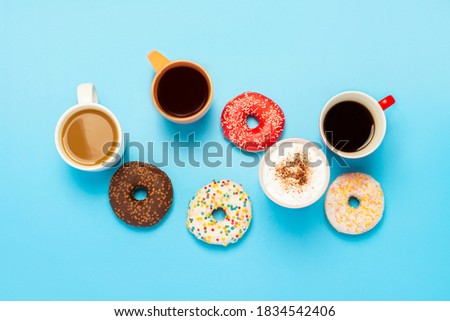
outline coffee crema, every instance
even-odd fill
[[[74,161],[79,164],[89,166],[99,165],[113,155],[118,146],[119,137],[119,133],[114,121],[110,116],[103,112],[93,109],[88,108],[77,112],[70,116],[63,125],[61,137],[63,149],[68,156]]]
[[[186,117],[197,114],[205,105],[208,99],[210,90],[206,77],[199,71],[191,67],[180,66],[167,70],[159,81],[156,96],[157,101],[163,110],[169,114],[176,117]]]
[[[363,105],[354,101],[343,101],[333,106],[326,114],[323,123],[323,127],[326,138],[331,145],[338,150],[349,153],[358,151],[366,147],[371,141],[374,135],[375,129],[375,121],[370,111]]]

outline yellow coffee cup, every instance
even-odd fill
[[[205,115],[209,109],[211,104],[213,93],[213,88],[211,78],[205,69],[198,64],[191,61],[183,60],[170,61],[157,51],[151,51],[147,56],[156,73],[152,84],[151,91],[153,102],[158,111],[166,118],[174,122],[184,124],[195,122]]]

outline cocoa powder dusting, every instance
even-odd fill
[[[275,168],[275,175],[280,181],[282,185],[286,190],[290,190],[294,189],[298,191],[302,191],[303,186],[305,186],[309,181],[311,173],[307,156],[303,157],[300,153],[296,153],[292,156],[287,158],[278,164]]]

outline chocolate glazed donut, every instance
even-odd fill
[[[173,198],[173,189],[171,181],[165,172],[149,164],[141,162],[129,162],[123,164],[114,174],[111,180],[109,190],[109,200],[114,213],[122,220],[130,225],[141,227],[148,227],[156,224],[164,217],[171,206]],[[146,199],[141,200],[136,200],[134,193],[139,189],[144,189],[147,193]]]

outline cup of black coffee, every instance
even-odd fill
[[[359,91],[348,91],[339,94],[331,98],[325,105],[322,111],[319,124],[321,136],[323,141],[327,147],[340,156],[347,158],[360,158],[369,155],[377,149],[383,140],[386,130],[386,119],[384,111],[396,102],[392,96],[388,96],[378,102],[371,96]]]
[[[193,62],[185,60],[170,61],[157,51],[153,51],[148,54],[148,58],[154,69],[156,74],[153,80],[151,91],[154,105],[163,116],[172,121],[178,123],[191,123],[198,120],[205,115],[209,108],[212,100],[213,88],[211,78],[203,67]]]

